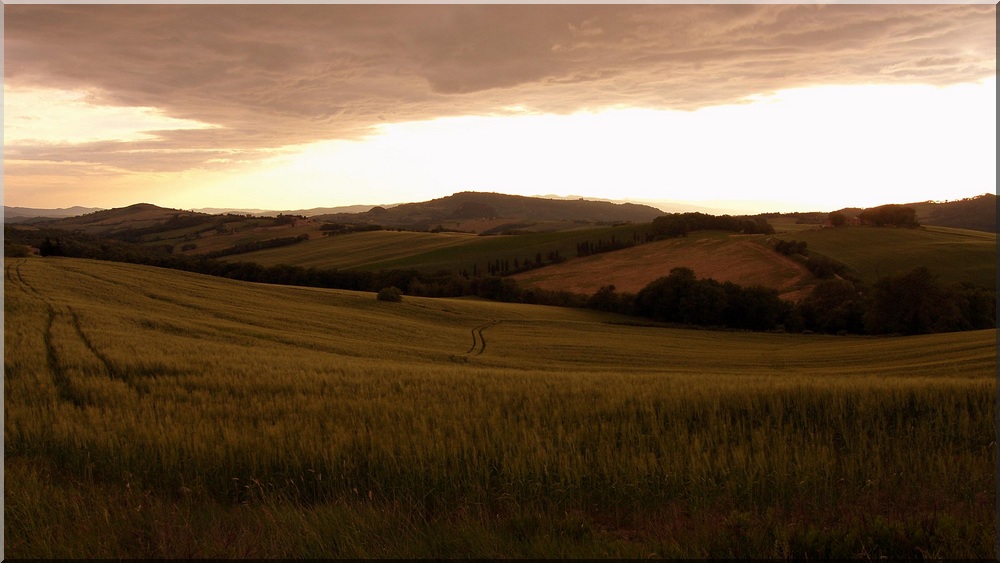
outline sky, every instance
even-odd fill
[[[4,4],[4,204],[23,207],[119,207],[141,202],[182,209],[211,207],[286,210],[423,201],[466,190],[643,202],[678,202],[729,212],[810,211],[961,198],[996,192],[996,7],[992,4],[941,5],[787,4],[757,5],[475,5],[48,5]]]

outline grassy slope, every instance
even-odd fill
[[[809,293],[816,280],[798,263],[767,249],[761,237],[731,236],[726,233],[696,232],[689,237],[641,245],[628,249],[576,259],[576,243],[585,240],[610,240],[611,235],[630,241],[633,231],[644,237],[646,224],[610,228],[588,229],[509,236],[481,237],[453,233],[373,232],[321,238],[292,246],[232,256],[229,260],[248,260],[270,265],[282,263],[305,266],[370,269],[411,268],[433,271],[444,269],[471,272],[474,264],[484,273],[488,260],[533,260],[536,252],[545,257],[555,249],[568,261],[518,274],[513,278],[526,285],[589,294],[605,285],[614,284],[618,290],[635,292],[678,265],[692,268],[698,276],[747,285],[761,285],[778,290],[785,298],[797,299]],[[944,283],[966,281],[989,287],[995,280],[995,234],[939,227],[927,227],[915,230],[856,228],[832,229],[808,229],[779,233],[776,238],[807,241],[811,250],[846,263],[870,283],[880,276],[925,265],[937,273]]]
[[[7,260],[5,276],[5,368],[6,540],[8,556],[207,557],[647,556],[679,557],[895,555],[985,556],[992,551],[995,331],[887,339],[696,331],[608,324],[623,319],[594,312],[463,300],[406,298],[402,304],[378,303],[372,294],[250,284],[124,264],[40,258]]]
[[[799,240],[807,242],[809,250],[822,254],[842,262],[855,270],[868,282],[873,282],[879,277],[913,269],[919,266],[926,266],[939,275],[941,280],[946,283],[968,281],[987,287],[993,287],[996,279],[996,234],[942,227],[925,227],[914,229],[847,227],[848,228],[815,230],[779,235],[784,240]]]
[[[455,233],[428,233],[383,231],[356,233],[312,240],[289,247],[261,251],[233,256],[229,260],[252,261],[267,265],[285,264],[321,268],[398,269],[413,268],[432,272],[443,269],[458,271],[465,269],[471,272],[474,265],[485,272],[487,260],[534,259],[539,252],[545,259],[550,251],[558,250],[563,257],[575,257],[577,242],[589,240],[596,243],[600,239],[610,240],[612,234],[621,239],[631,240],[634,231],[644,235],[647,225],[628,225],[618,227],[608,227],[502,236],[477,236]]]
[[[373,267],[384,262],[413,256],[439,249],[467,245],[476,241],[478,237],[468,234],[384,231],[372,231],[333,236],[320,236],[312,240],[291,246],[234,255],[227,259],[234,261],[251,261],[267,266],[284,264],[307,267],[332,268],[358,268]]]

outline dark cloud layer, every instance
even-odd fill
[[[738,101],[749,95],[818,84],[895,83],[953,84],[995,75],[996,6],[866,5],[656,5],[634,6],[594,5],[302,5],[298,6],[232,5],[77,5],[51,6],[9,5],[5,7],[5,83],[12,85],[94,90],[103,104],[155,107],[172,116],[219,125],[214,129],[163,132],[157,142],[105,143],[68,147],[8,147],[8,158],[97,162],[135,170],[174,170],[190,168],[227,153],[363,135],[375,124],[456,115],[492,113],[517,104],[536,111],[564,113],[618,104],[687,110]]]

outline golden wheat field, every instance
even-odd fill
[[[990,557],[994,546],[996,330],[889,338],[700,331],[628,324],[630,319],[591,311],[470,300],[405,297],[401,303],[380,302],[371,293],[253,284],[143,266],[59,258],[27,258],[4,263],[5,548],[7,557],[881,557]]]

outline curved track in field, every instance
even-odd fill
[[[64,334],[71,328],[79,343],[96,361],[99,366],[98,371],[111,378],[131,384],[129,374],[121,370],[96,346],[83,329],[78,312],[69,305],[55,303],[38,290],[26,280],[21,270],[24,263],[20,262],[15,265],[8,264],[6,268],[7,279],[26,294],[43,303],[47,309],[47,317],[43,337],[46,354],[46,363],[59,397],[79,408],[83,407],[85,403],[73,382],[73,376],[83,375],[78,364],[75,368],[65,357],[65,348],[60,353],[60,346],[56,346],[56,338],[55,334],[57,330]]]
[[[502,321],[491,320],[491,321],[479,325],[471,330],[472,338],[472,345],[466,354],[480,355],[485,351],[487,343],[483,331],[502,322]]]

